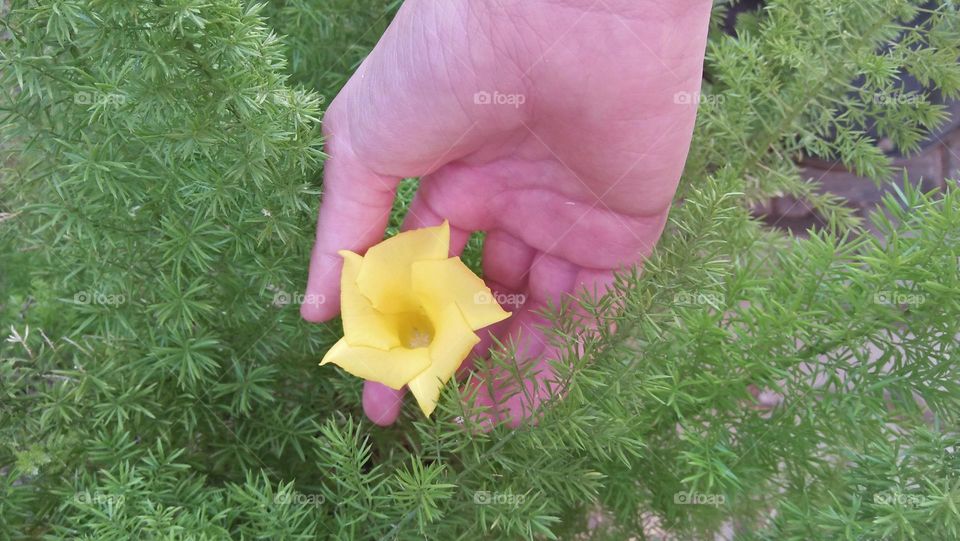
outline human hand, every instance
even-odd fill
[[[617,268],[641,264],[661,235],[686,157],[695,119],[711,2],[698,0],[406,0],[382,39],[327,110],[323,128],[328,139],[323,198],[305,298],[327,299],[327,303],[305,303],[300,311],[306,320],[318,322],[337,316],[342,260],[336,251],[345,249],[361,253],[382,239],[400,178],[421,176],[422,180],[403,227],[409,229],[437,225],[447,218],[451,226],[451,255],[459,255],[472,231],[487,231],[482,260],[484,277],[498,298],[525,300],[522,304],[504,306],[514,316],[485,333],[476,351],[485,352],[492,334],[515,345],[519,362],[535,362],[537,374],[525,392],[513,394],[493,416],[516,426],[550,395],[552,350],[538,327],[547,324],[536,312],[581,289],[602,294]],[[403,393],[374,382],[364,383],[364,411],[376,424],[390,425],[399,414]],[[491,396],[482,385],[477,401],[483,405],[497,404],[507,389],[495,389]]]

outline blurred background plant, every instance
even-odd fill
[[[908,153],[948,116],[925,89],[897,100],[897,82],[908,74],[942,97],[960,94],[960,15],[953,1],[774,0],[738,18],[730,34],[727,2],[717,2],[695,141],[668,230],[643,275],[625,274],[602,301],[581,300],[601,330],[584,334],[565,306],[554,317],[567,357],[558,365],[569,394],[548,407],[538,426],[479,432],[453,385],[432,420],[423,420],[411,405],[392,429],[377,428],[362,418],[357,381],[317,361],[340,334],[339,324],[307,325],[298,316],[324,159],[319,128],[323,109],[381,34],[400,2],[331,0],[316,2],[14,0],[5,8],[0,29],[0,322],[8,338],[0,344],[0,536],[17,539],[242,538],[289,539],[551,538],[924,539],[960,539],[960,458],[956,423],[960,404],[960,208],[954,180],[927,194],[891,174],[891,159],[875,142],[886,137]],[[796,161],[811,157],[840,162],[888,191],[869,235],[851,208],[801,175]],[[784,194],[805,200],[823,217],[823,227],[800,239],[765,226],[750,210]],[[417,180],[404,182],[391,223],[397,227]],[[476,264],[482,238],[477,236],[465,257]]]

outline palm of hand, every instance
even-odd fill
[[[453,256],[461,250],[471,231],[487,231],[483,257],[484,276],[500,300],[508,300],[505,307],[515,315],[492,330],[502,341],[516,344],[519,359],[538,359],[540,374],[526,391],[504,401],[507,410],[494,413],[518,424],[548,393],[550,348],[543,340],[536,311],[582,288],[601,294],[616,268],[640,263],[660,236],[685,159],[693,128],[710,4],[700,0],[675,8],[623,10],[589,9],[541,0],[504,2],[407,2],[378,45],[327,111],[325,122],[330,157],[325,173],[325,190],[306,298],[338,299],[341,248],[361,252],[381,240],[397,182],[403,177],[422,176],[421,187],[412,204],[404,228],[429,226],[450,220]],[[391,424],[398,414],[402,393],[368,381],[364,393],[365,412],[378,424]],[[306,319],[320,322],[336,315],[338,303],[304,304],[302,312]],[[506,389],[478,398],[485,406],[498,402]],[[478,352],[489,346],[489,338],[478,345]],[[677,36],[678,26],[689,31]]]

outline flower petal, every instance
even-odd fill
[[[449,304],[434,322],[436,333],[429,348],[430,366],[410,381],[408,386],[425,415],[430,416],[435,408],[442,388],[453,375],[480,339],[468,325],[456,304]]]
[[[364,346],[386,350],[401,346],[397,325],[394,317],[380,313],[373,306],[369,299],[362,295],[357,285],[357,280],[363,261],[362,257],[352,252],[344,250],[338,253],[345,259],[341,279],[341,314],[345,339],[352,346]]]
[[[320,364],[334,363],[353,375],[364,379],[378,382],[395,389],[401,388],[430,365],[430,358],[428,348],[409,349],[405,348],[396,348],[386,351],[374,348],[358,346],[350,346],[345,339],[341,339],[329,350]]]
[[[412,275],[412,289],[416,296],[432,317],[441,312],[445,306],[454,303],[459,307],[468,326],[474,331],[510,317],[510,313],[502,309],[496,301],[489,288],[457,256],[439,261],[420,261],[413,264]]]
[[[413,311],[420,307],[411,289],[411,267],[415,262],[427,260],[445,260],[449,254],[450,232],[446,220],[442,225],[434,227],[403,232],[372,247],[364,255],[357,281],[360,290],[371,302],[376,309],[383,313],[397,313]]]

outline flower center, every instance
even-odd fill
[[[427,347],[431,344],[434,336],[434,328],[428,317],[420,313],[409,313],[400,321],[399,336],[401,342],[405,347],[413,349]]]

